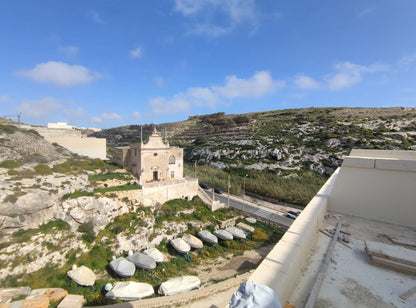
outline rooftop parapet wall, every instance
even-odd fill
[[[416,217],[416,151],[400,151],[392,153],[389,158],[389,151],[380,151],[380,158],[375,157],[377,151],[371,151],[367,153],[369,157],[362,157],[366,151],[353,151],[350,155],[360,155],[346,157],[340,169],[339,175],[329,199],[328,206],[329,211],[375,220],[411,227],[415,227],[414,217]]]
[[[327,211],[327,202],[336,178],[338,174],[338,169],[334,173],[317,194],[309,203],[287,231],[282,238],[261,263],[248,280],[267,285],[275,291],[279,298],[282,306],[286,303],[300,278],[302,269],[313,246],[316,241],[320,227]]]
[[[350,154],[349,157],[357,157],[378,158],[400,159],[411,159],[416,160],[416,151],[396,150],[375,150],[357,149],[353,149]]]

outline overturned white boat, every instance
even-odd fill
[[[233,235],[229,232],[225,230],[221,229],[220,230],[216,230],[212,233],[216,236],[221,239],[226,241],[230,241],[233,240]]]
[[[73,269],[67,272],[68,277],[75,281],[78,285],[85,286],[93,286],[95,282],[96,278],[96,276],[92,270],[87,267],[83,265],[81,266]]]
[[[185,254],[189,252],[191,248],[191,246],[181,238],[176,238],[170,240],[171,245],[173,246],[175,250],[182,254]]]
[[[173,278],[161,284],[158,290],[158,293],[166,296],[171,295],[188,292],[188,291],[199,288],[200,284],[200,279],[196,276],[183,276],[181,277]]]
[[[151,257],[156,261],[154,262],[160,263],[164,261],[164,255],[156,248],[149,248],[142,252],[145,254]]]
[[[133,263],[139,268],[146,270],[151,270],[155,268],[156,267],[156,263],[154,259],[150,256],[143,253],[137,252],[132,255],[127,257],[127,261],[128,260]]]
[[[134,275],[136,265],[122,257],[118,258],[119,259],[114,260],[109,263],[110,268],[119,276],[122,277],[130,277]]]
[[[250,223],[253,224],[257,223],[256,222],[256,219],[252,217],[246,217],[245,220]]]
[[[149,284],[145,283],[139,283],[131,281],[125,282],[116,282],[113,287],[105,296],[110,299],[118,299],[127,301],[131,301],[154,295],[154,291],[153,287]]]
[[[203,243],[201,240],[194,236],[190,234],[184,234],[182,237],[183,240],[188,243],[191,247],[191,248],[198,249],[199,249],[203,248]]]
[[[202,239],[204,241],[210,244],[217,244],[218,242],[218,238],[209,231],[207,230],[202,230],[198,232],[198,237]]]
[[[235,227],[227,227],[225,230],[232,234],[234,239],[246,239],[246,235],[245,235],[244,231],[239,228]]]

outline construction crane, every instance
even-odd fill
[[[18,119],[18,121],[19,125],[20,123],[20,119],[22,112],[18,113],[20,114],[14,115],[6,115],[3,117],[9,117],[7,118],[14,117]]]

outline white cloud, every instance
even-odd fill
[[[51,97],[47,97],[42,99],[37,100],[23,99],[21,104],[16,108],[17,112],[21,112],[24,118],[29,119],[40,121],[44,121],[48,119],[52,114],[58,111],[62,110],[62,106],[58,100]]]
[[[285,81],[277,80],[273,80],[270,73],[266,71],[262,71],[254,74],[251,78],[247,79],[241,79],[234,76],[230,76],[226,77],[226,84],[223,86],[216,86],[212,87],[215,92],[224,97],[229,99],[238,98],[258,98],[270,93],[272,93],[281,88],[285,87]]]
[[[358,13],[359,18],[360,17],[362,17],[370,14],[373,13],[374,9],[372,8],[367,8],[362,10]]]
[[[0,94],[0,101],[4,102],[8,100],[9,98],[10,97],[6,94],[2,94],[1,96]]]
[[[76,65],[71,65],[61,62],[49,61],[49,62],[37,64],[34,69],[28,70],[22,70],[15,72],[15,75],[28,78],[41,83],[52,83],[63,86],[72,86],[77,84],[90,83],[101,76],[96,72],[91,71],[84,66]]]
[[[285,82],[280,80],[273,80],[269,72],[265,71],[255,73],[252,77],[246,79],[242,79],[235,76],[229,76],[225,78],[225,85],[221,86],[201,87],[192,87],[183,92],[174,95],[172,99],[166,99],[162,97],[154,98],[149,101],[155,115],[168,114],[187,111],[193,106],[204,106],[213,107],[226,99],[245,98],[259,98],[268,94],[272,93],[285,86]]]
[[[335,65],[335,69],[336,73],[330,74],[325,77],[325,81],[326,80],[330,89],[334,91],[340,90],[344,88],[349,87],[362,81],[362,74],[372,74],[389,70],[389,66],[384,64],[378,63],[373,64],[368,66],[359,65],[348,62],[343,62]]]
[[[410,55],[408,55],[401,58],[397,61],[397,65],[402,69],[409,69],[415,62],[416,64],[416,53]]]
[[[78,53],[79,52],[79,48],[75,46],[60,46],[58,49],[58,51],[64,54],[65,56],[70,57],[75,57]]]
[[[101,18],[101,17],[99,13],[95,11],[92,11],[91,14],[93,19],[96,23],[100,23],[101,24],[106,22]]]
[[[180,13],[184,16],[190,18],[192,18],[197,23],[192,25],[191,30],[187,33],[192,34],[214,36],[219,36],[231,33],[236,26],[244,22],[250,22],[256,29],[256,19],[255,0],[230,0],[226,1],[220,0],[174,0],[175,3],[174,10]],[[220,19],[225,21],[226,25],[218,25],[216,21]],[[201,23],[202,18],[205,22]]]
[[[300,75],[296,76],[294,81],[295,87],[302,89],[316,89],[320,88],[320,83],[308,76],[304,75]]]
[[[179,112],[183,112],[188,111],[191,107],[191,106],[190,102],[184,99],[176,98],[174,98],[170,100],[166,100],[166,99],[162,97],[157,97],[159,98],[150,99],[149,103],[152,108],[153,114],[158,115],[162,115],[171,114]]]
[[[290,96],[293,98],[298,99],[302,99],[306,96],[305,93],[295,93]]]
[[[64,109],[63,112],[64,114],[70,118],[72,119],[70,120],[78,121],[86,117],[86,115],[87,115],[85,111],[82,107],[79,107],[75,109]]]
[[[157,86],[159,87],[163,87],[164,83],[164,81],[163,77],[157,76],[159,77],[157,77],[154,79]]]
[[[95,116],[91,118],[91,121],[97,123],[103,123],[104,121],[111,120],[122,120],[122,116],[121,116],[116,113],[103,113],[99,116]]]
[[[129,51],[130,56],[134,58],[141,58],[143,55],[143,48],[141,47],[136,47],[138,48]]]
[[[231,27],[223,27],[210,24],[197,24],[188,31],[187,34],[198,35],[205,35],[215,37],[217,37],[231,33],[234,29]]]
[[[133,112],[133,115],[132,113],[133,118],[138,120],[142,118],[141,114],[138,112]]]

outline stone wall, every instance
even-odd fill
[[[172,181],[160,183],[144,184],[140,194],[142,194],[141,199],[144,205],[154,205],[158,202],[163,204],[165,202],[169,200],[179,198],[191,200],[198,192],[198,179],[187,178],[185,179]]]

